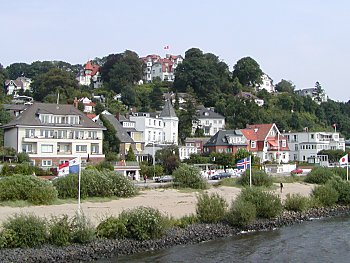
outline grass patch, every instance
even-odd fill
[[[17,200],[15,201],[4,201],[0,202],[0,206],[17,207],[23,207],[34,206],[33,204],[26,200]]]
[[[289,183],[304,182],[304,178],[306,177],[302,176],[280,176],[278,177],[271,177],[273,181],[273,183]]]
[[[240,184],[239,183],[239,179],[237,178],[225,178],[223,179],[218,181],[217,183],[213,184],[213,186],[218,187],[222,186],[233,187],[241,188],[244,187]]]

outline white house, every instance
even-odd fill
[[[192,122],[192,134],[195,134],[196,128],[203,129],[205,137],[206,136],[212,136],[216,134],[219,130],[223,130],[225,127],[225,117],[220,114],[215,112],[213,108],[209,108],[201,107],[197,112],[197,120]]]
[[[308,96],[312,98],[312,100],[319,104],[323,102],[327,102],[328,98],[328,97],[324,90],[321,90],[320,94],[315,87],[310,87],[312,88],[307,88],[295,91],[296,93],[297,94],[301,96]]]
[[[308,159],[314,159],[317,155],[319,151],[324,150],[341,150],[345,151],[345,142],[344,138],[341,138],[338,132],[311,132],[305,131],[303,132],[288,132],[283,134],[287,139],[290,150],[290,159],[296,161],[304,162],[308,162]]]
[[[99,88],[102,84],[100,70],[100,66],[96,64],[95,65],[92,61],[88,61],[85,65],[84,67],[79,73],[76,78],[80,85],[84,85],[89,86],[92,84],[94,88]]]
[[[19,91],[22,90],[23,92],[26,91],[30,91],[31,89],[30,84],[31,86],[31,82],[32,82],[30,78],[23,77],[19,77],[15,80],[6,80],[5,83],[5,88],[7,92],[7,95],[18,95]]]
[[[147,144],[151,143],[164,144],[178,144],[178,123],[179,121],[171,104],[170,101],[166,101],[163,109],[161,113],[148,113],[140,112],[132,113],[129,117],[130,121],[134,122],[136,130],[143,132],[143,141]]]
[[[13,148],[18,152],[27,152],[33,164],[47,168],[56,167],[60,164],[77,157],[80,156],[83,162],[89,162],[96,163],[104,160],[104,156],[102,146],[104,128],[100,126],[72,105],[66,105],[42,103],[38,103],[34,102],[15,119],[3,126],[4,130],[4,146]]]
[[[271,93],[275,92],[275,86],[274,86],[272,78],[270,78],[267,74],[263,74],[261,78],[262,83],[258,85],[256,87],[258,91],[262,90],[266,90],[267,92]]]

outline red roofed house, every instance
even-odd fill
[[[93,85],[94,88],[97,88],[101,86],[102,84],[100,72],[100,66],[96,64],[95,64],[91,61],[89,61],[85,64],[84,69],[83,69],[80,71],[76,79],[77,79],[80,85],[86,85],[88,86]]]
[[[271,162],[277,161],[279,163],[289,163],[289,148],[286,137],[281,135],[276,125],[274,124],[262,124],[248,125],[246,129],[241,129],[241,131],[248,141],[248,145],[247,149],[255,155],[259,157],[262,162],[270,161]]]

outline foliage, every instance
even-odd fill
[[[37,247],[45,243],[47,239],[47,231],[46,224],[45,220],[33,215],[17,214],[12,217],[8,218],[3,224],[3,231],[11,231],[13,235],[11,238],[12,239],[11,246],[14,247],[19,247],[23,248],[30,247]]]
[[[348,179],[347,178],[347,173],[346,168],[340,167],[334,167],[330,168],[327,168],[336,175],[343,179],[344,180]]]
[[[232,202],[232,204],[228,212],[227,211],[226,219],[228,223],[234,226],[243,227],[248,225],[253,222],[256,218],[256,209],[255,205],[247,201],[240,199],[239,199],[234,202]]]
[[[185,164],[181,164],[173,173],[174,180],[174,184],[179,187],[187,187],[195,189],[205,189],[208,187],[206,182],[204,178],[200,175],[200,171],[195,167]]]
[[[164,174],[164,171],[162,166],[158,164],[154,165],[149,165],[142,163],[140,166],[140,173],[143,177],[145,175],[148,177],[146,178],[158,177]]]
[[[328,157],[329,162],[332,163],[339,162],[339,161],[345,154],[345,152],[344,151],[339,149],[340,150],[320,150],[322,151],[318,152],[318,155],[327,155]]]
[[[50,204],[57,199],[57,192],[50,182],[46,181],[40,179],[35,176],[27,175],[14,175],[12,176],[5,177],[0,180],[0,201],[17,200],[27,200],[35,204]]]
[[[225,171],[226,171],[226,168],[231,167],[233,167],[235,163],[235,158],[233,154],[229,153],[220,153],[212,152],[210,155],[211,158],[215,164],[223,166]]]
[[[249,86],[253,87],[257,84],[263,83],[262,82],[261,78],[263,74],[263,73],[258,63],[253,59],[249,57],[244,57],[237,61],[235,65],[234,66],[233,77],[237,77],[238,78],[240,83],[245,86]]]
[[[293,195],[287,194],[286,199],[284,203],[284,208],[289,211],[302,212],[303,212],[308,209],[309,205],[309,198],[307,197],[302,196],[299,194],[291,194]]]
[[[71,231],[71,226],[70,221],[67,215],[63,215],[62,217],[52,217],[50,221],[50,223],[48,227],[49,233],[49,238],[48,238],[50,243],[57,246],[65,246],[70,244],[72,238]]]
[[[225,216],[227,205],[226,201],[220,196],[217,194],[208,195],[207,193],[204,193],[198,196],[197,195],[197,200],[196,213],[199,221],[205,223],[216,223],[223,220]]]
[[[160,150],[156,151],[155,158],[157,162],[162,164],[165,172],[167,174],[172,174],[174,170],[178,167],[180,162],[179,155],[179,151],[177,146],[173,145],[171,145]]]
[[[282,211],[282,204],[280,199],[279,196],[269,192],[266,192],[258,188],[254,187],[250,188],[247,188],[243,189],[237,200],[241,199],[248,202],[252,203],[256,207],[257,217],[270,219],[275,217],[279,215]]]
[[[134,195],[138,192],[133,183],[121,174],[115,173],[114,171],[106,170],[99,171],[94,169],[88,169],[81,172],[81,198],[92,197],[108,197],[112,196],[123,197],[129,197]],[[68,176],[58,178],[54,181],[54,185],[58,192],[58,196],[61,198],[76,198],[78,194],[78,177],[72,174],[66,175]]]
[[[295,85],[290,81],[282,79],[279,83],[277,83],[275,87],[276,91],[281,92],[293,93],[295,88]]]
[[[324,184],[326,185],[321,185],[314,188],[312,192],[312,196],[316,199],[324,206],[332,206],[336,204],[338,200],[339,196],[339,193],[329,184]]]
[[[202,164],[209,163],[211,162],[211,158],[206,156],[203,156],[199,154],[192,154],[191,153],[190,158],[184,160],[185,163],[192,164]]]
[[[87,243],[91,241],[95,238],[95,230],[88,218],[82,213],[81,214],[77,214],[73,217],[70,225],[71,233],[71,238],[73,243],[78,243],[83,244]]]
[[[24,152],[20,152],[22,153],[17,153],[17,161],[18,163],[22,163],[29,162],[30,160],[28,154]]]
[[[305,180],[305,182],[309,183],[320,184],[324,184],[330,179],[333,177],[334,177],[334,173],[329,168],[323,167],[315,167],[306,175]]]
[[[185,228],[189,226],[190,225],[198,223],[198,217],[196,215],[192,214],[190,215],[186,215],[182,217],[176,221],[175,226],[177,226],[181,228]]]
[[[339,178],[340,177],[335,177],[330,180],[327,181],[326,185],[328,185],[337,191],[339,195],[338,200],[337,202],[341,204],[346,204],[344,205],[350,204],[350,183],[349,181],[345,181]]]
[[[102,171],[106,169],[107,170],[114,171],[114,167],[113,164],[108,161],[104,160],[106,161],[103,161],[99,163],[94,166],[93,167],[100,171]]]
[[[125,225],[125,222],[119,218],[111,216],[104,220],[97,226],[96,233],[98,237],[101,237],[111,239],[122,239],[126,237],[128,232]]]
[[[106,130],[103,131],[104,138],[103,143],[103,148],[105,152],[110,152],[119,153],[119,149],[120,141],[116,134],[117,133],[113,125],[112,125],[101,113],[100,118],[105,128],[106,126]]]
[[[26,163],[15,164],[11,165],[6,163],[4,164],[0,174],[3,176],[10,176],[14,174],[31,175],[35,174],[35,175],[39,176],[44,175],[50,175],[50,171],[44,170],[41,168],[37,166],[34,166],[29,163],[25,162]]]
[[[163,233],[165,229],[165,219],[162,215],[159,210],[149,207],[141,207],[143,206],[131,210],[123,211],[119,217],[125,224],[126,228],[128,232],[126,237],[133,238],[139,240],[145,240],[152,239],[160,237]]]
[[[136,157],[133,150],[132,145],[130,144],[128,152],[125,160],[128,161],[136,161]]]
[[[256,169],[252,170],[252,185],[257,186],[263,186],[268,187],[272,185],[273,181],[272,177],[269,176],[265,171],[261,170],[254,170]],[[247,169],[241,176],[239,180],[239,183],[244,186],[248,186],[250,183],[250,171]]]

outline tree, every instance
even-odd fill
[[[149,96],[150,100],[150,105],[152,109],[157,110],[155,111],[161,110],[161,108],[163,104],[163,93],[161,89],[160,84],[159,82],[155,82],[153,86],[153,87],[152,91]]]
[[[111,152],[115,153],[119,153],[119,149],[120,141],[116,134],[118,134],[112,124],[110,124],[108,120],[107,120],[101,113],[100,118],[105,128],[106,126],[106,130],[103,131],[104,138],[103,145],[104,143],[103,148],[106,153]]]
[[[220,165],[224,167],[224,171],[226,172],[226,169],[229,167],[235,166],[234,165],[235,158],[233,154],[229,153],[218,153],[214,152],[212,153],[211,154],[211,158],[215,164]]]
[[[255,87],[255,85],[260,84],[262,81],[261,76],[262,78],[263,73],[258,63],[253,59],[249,57],[245,57],[239,60],[238,60],[234,67],[233,76],[238,78],[240,83],[245,86],[251,87]]]
[[[136,94],[134,86],[130,84],[127,85],[122,87],[121,91],[122,101],[126,106],[134,106],[136,102]]]
[[[105,109],[103,105],[99,102],[97,102],[95,108],[95,113],[96,115],[100,115]]]
[[[162,164],[164,169],[167,174],[172,174],[173,171],[178,167],[180,163],[179,156],[178,147],[174,145],[172,145],[157,151],[155,157],[156,161]]]
[[[136,161],[136,157],[133,151],[132,145],[130,144],[128,152],[126,157],[126,161]]]
[[[15,80],[16,79],[19,77],[24,76],[28,76],[30,71],[30,65],[29,65],[25,63],[12,63],[14,64],[10,64],[6,69],[7,70],[9,79]]]
[[[58,92],[60,93],[60,97],[63,101],[63,95],[67,98],[72,98],[76,94],[76,90],[79,90],[77,81],[74,76],[74,75],[68,72],[61,70],[57,68],[54,68],[45,73],[37,76],[34,80],[31,85],[33,92],[33,98],[37,101],[43,101],[46,96],[51,95],[56,97]]]
[[[282,80],[278,83],[277,83],[275,87],[276,91],[281,92],[295,93],[294,92],[295,86],[292,82],[287,80],[281,79]]]

